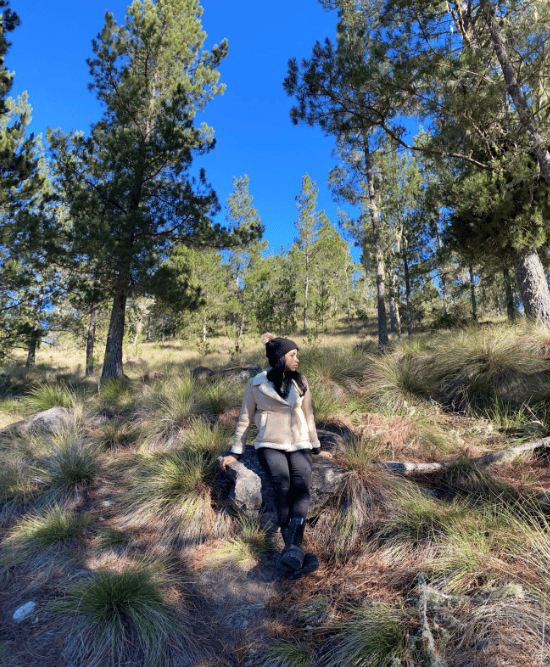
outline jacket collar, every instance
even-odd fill
[[[270,369],[266,369],[257,375],[252,379],[252,383],[254,386],[258,386],[259,390],[271,398],[285,405],[293,405],[299,397],[299,391],[293,379],[292,381],[289,394],[286,400],[281,397],[276,391],[272,382],[267,379],[267,374]]]

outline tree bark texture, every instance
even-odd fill
[[[412,336],[412,328],[411,305],[411,295],[410,276],[408,258],[407,249],[408,251],[408,245],[405,241],[403,244],[403,263],[405,287],[406,313],[406,323],[408,336]]]
[[[550,294],[546,278],[542,264],[536,250],[532,248],[525,251],[517,253],[514,258],[516,278],[525,314],[529,318],[538,320],[550,326]]]
[[[39,343],[42,333],[41,329],[34,329],[31,334],[29,339],[28,348],[27,358],[26,363],[26,367],[31,368],[35,366],[36,350],[38,347]]]
[[[94,351],[96,327],[99,311],[99,306],[97,302],[95,302],[91,305],[89,323],[87,332],[86,353],[86,365],[85,376],[88,377],[92,375],[94,370]]]
[[[371,215],[376,261],[377,310],[378,318],[378,339],[379,347],[384,347],[388,344],[387,323],[385,301],[385,276],[384,257],[380,235],[380,212],[376,203],[373,168],[370,156],[369,144],[367,139],[364,144],[364,153],[366,173],[369,197],[369,208]]]
[[[103,378],[121,377],[123,374],[122,351],[125,321],[125,311],[127,296],[126,285],[118,284],[116,292],[114,296],[105,351],[104,361],[102,373]]]

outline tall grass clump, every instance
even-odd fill
[[[155,667],[178,664],[178,654],[194,653],[190,640],[188,623],[170,607],[163,589],[162,566],[158,563],[141,563],[121,573],[102,571],[86,576],[64,588],[64,597],[54,601],[49,605],[54,614],[66,618],[66,636],[63,657],[70,664],[83,664],[92,667],[143,665],[147,667]]]
[[[331,627],[337,633],[336,638],[332,640],[333,646],[321,662],[324,667],[404,667],[408,664],[408,638],[406,628],[407,617],[401,609],[383,604],[373,606],[352,606],[349,610],[350,619],[341,622]]]
[[[213,567],[222,568],[233,567],[250,569],[259,563],[263,554],[274,548],[272,538],[268,530],[261,527],[258,517],[248,517],[244,515],[239,518],[239,528],[237,536],[225,541],[223,545],[209,553],[206,559]]]
[[[381,449],[378,441],[374,438],[352,436],[348,439],[345,457],[341,457],[337,460],[346,472],[338,491],[327,506],[323,508],[315,523],[314,536],[317,542],[324,545],[330,558],[337,560],[348,557],[362,545],[367,535],[382,515],[389,502],[401,484],[401,480],[388,472],[374,467],[373,463],[378,459]]]
[[[227,519],[215,512],[212,506],[211,485],[214,475],[218,451],[194,447],[185,446],[166,452],[159,452],[141,455],[136,458],[135,464],[126,470],[125,484],[127,488],[124,502],[126,509],[125,521],[169,532],[175,540],[178,536],[195,539],[202,539],[213,534],[225,534],[227,527]]]
[[[67,429],[54,436],[54,441],[50,448],[40,456],[35,472],[39,487],[43,490],[42,499],[49,502],[63,501],[76,491],[83,491],[99,472],[99,457],[97,447],[88,441],[78,430],[77,425],[72,425]]]
[[[409,405],[418,403],[419,398],[425,395],[427,389],[426,384],[426,369],[430,362],[424,357],[411,354],[391,353],[386,353],[381,355],[369,357],[367,368],[364,375],[364,383],[368,398],[374,406],[393,415],[407,410]]]
[[[222,379],[213,383],[206,382],[201,386],[198,382],[195,386],[196,396],[196,404],[194,409],[197,414],[203,414],[207,416],[215,417],[227,410],[234,408],[239,408],[242,402],[243,388],[241,382],[226,380]]]
[[[331,384],[327,385],[322,384],[317,381],[309,382],[309,389],[311,392],[312,405],[316,421],[322,423],[327,423],[336,415],[341,414],[344,409],[345,402],[344,397],[344,392],[336,385]]]
[[[305,646],[296,643],[282,642],[268,650],[263,659],[263,667],[310,667],[312,663],[312,658],[310,650]]]
[[[441,538],[450,534],[457,522],[465,520],[470,510],[470,503],[460,498],[456,498],[450,503],[444,503],[423,492],[412,483],[403,486],[391,501],[388,513],[381,526],[375,535],[370,548],[377,546],[383,546],[385,550],[391,554],[393,559],[397,562],[409,558],[413,550],[418,550],[431,552],[436,550],[437,545]]]
[[[448,465],[441,475],[441,484],[452,491],[459,492],[466,496],[471,500],[494,501],[511,506],[515,506],[520,498],[519,492],[513,487],[495,477],[481,465],[470,459],[459,458]]]
[[[25,398],[25,403],[31,411],[36,413],[48,410],[54,407],[60,406],[68,409],[74,407],[76,400],[75,394],[65,384],[41,384],[32,388]]]
[[[39,513],[33,512],[26,515],[12,528],[4,541],[5,555],[2,560],[6,563],[14,563],[38,550],[62,543],[82,535],[89,523],[87,517],[66,510],[57,504]]]
[[[326,383],[327,381],[343,385],[347,379],[361,377],[367,363],[364,350],[339,346],[321,347],[307,348],[299,352],[301,363],[301,368],[310,382]]]
[[[539,374],[548,369],[548,364],[539,356],[519,337],[515,329],[509,327],[487,330],[465,330],[446,337],[443,344],[434,355],[431,370],[431,379],[439,385],[439,391],[442,401],[456,409],[468,409],[487,406],[496,399],[506,402],[521,403],[541,390],[541,381]]]
[[[145,444],[151,445],[174,440],[178,435],[181,429],[186,427],[197,415],[198,395],[196,383],[187,371],[181,375],[170,376],[155,385],[155,389],[144,397],[143,404],[138,412],[139,426],[144,433],[143,440]]]

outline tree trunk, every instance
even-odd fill
[[[444,316],[446,317],[448,314],[448,305],[447,286],[447,282],[444,264],[442,263],[440,269],[441,292],[444,309]],[[441,235],[439,229],[439,225],[437,225],[436,233],[438,246],[439,251],[441,251],[443,244],[442,245]]]
[[[127,296],[126,285],[119,284],[113,300],[111,315],[106,345],[102,374],[102,378],[108,378],[119,377],[123,375],[122,351],[124,334],[125,318],[125,311]]]
[[[28,351],[26,363],[26,367],[31,368],[35,366],[36,349],[38,348],[40,339],[42,334],[41,329],[35,328],[31,333],[29,340],[28,347]]]
[[[309,252],[307,247],[305,257],[306,261],[305,270],[305,294],[304,301],[303,322],[304,332],[307,333],[308,331],[308,305],[309,283]]]
[[[509,272],[508,268],[504,268],[503,271],[504,282],[505,292],[505,296],[507,311],[507,316],[508,320],[513,321],[517,318],[517,311],[515,303],[513,290],[512,285],[512,279]]]
[[[538,255],[535,249],[531,248],[525,251],[516,253],[514,259],[516,278],[526,317],[540,321],[549,326],[550,326],[550,293],[542,264]]]
[[[550,187],[550,153],[547,142],[537,127],[537,122],[533,114],[516,76],[513,65],[510,60],[502,34],[495,18],[494,9],[489,0],[481,0],[485,16],[485,20],[491,36],[495,53],[501,67],[508,93],[512,99],[521,124],[527,133],[532,150],[536,156],[543,176],[548,186]]]
[[[147,315],[146,332],[146,342],[150,342],[150,333],[151,319],[150,314]]]
[[[95,341],[96,327],[99,310],[99,306],[97,302],[91,304],[89,323],[87,332],[86,353],[86,365],[85,376],[89,377],[93,374],[94,368],[94,357],[93,359]]]
[[[411,305],[411,296],[410,277],[408,261],[407,248],[408,250],[407,243],[403,243],[403,262],[404,272],[405,288],[406,310],[406,320],[407,332],[408,336],[412,336],[412,328]]]
[[[472,265],[469,266],[470,290],[471,299],[472,315],[473,319],[476,323],[478,321],[477,308],[476,294],[475,287],[475,280],[474,271]]]
[[[384,258],[380,235],[380,212],[376,203],[374,184],[374,177],[372,163],[370,159],[370,152],[368,144],[368,138],[364,140],[364,153],[366,173],[369,196],[369,208],[371,215],[376,258],[377,311],[378,317],[378,339],[379,347],[384,347],[388,344],[386,311],[385,302],[385,281]]]
[[[390,320],[390,329],[391,333],[397,333],[398,337],[401,338],[401,322],[399,308],[397,291],[395,282],[395,278],[391,261],[388,261],[387,269],[388,271],[388,284],[389,298]]]

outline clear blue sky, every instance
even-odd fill
[[[271,251],[279,252],[281,244],[288,248],[296,234],[294,223],[296,219],[295,197],[300,191],[302,178],[307,171],[320,188],[319,205],[335,223],[338,210],[327,187],[328,174],[335,161],[330,156],[335,143],[317,129],[293,126],[288,118],[292,101],[282,89],[289,57],[308,57],[316,40],[335,36],[337,14],[325,12],[317,0],[202,0],[204,29],[207,34],[206,49],[226,38],[229,43],[229,54],[220,67],[221,79],[227,87],[224,95],[210,103],[201,117],[216,130],[217,147],[209,154],[196,161],[197,166],[203,166],[223,205],[231,191],[233,176],[249,175],[251,194],[264,224]],[[11,35],[12,46],[6,60],[7,67],[16,74],[12,97],[27,90],[33,111],[32,131],[43,134],[48,127],[88,132],[90,125],[101,117],[101,108],[87,88],[89,77],[86,58],[92,56],[91,41],[102,27],[106,9],[113,13],[117,22],[121,23],[130,0],[12,0],[12,6],[23,22]]]

